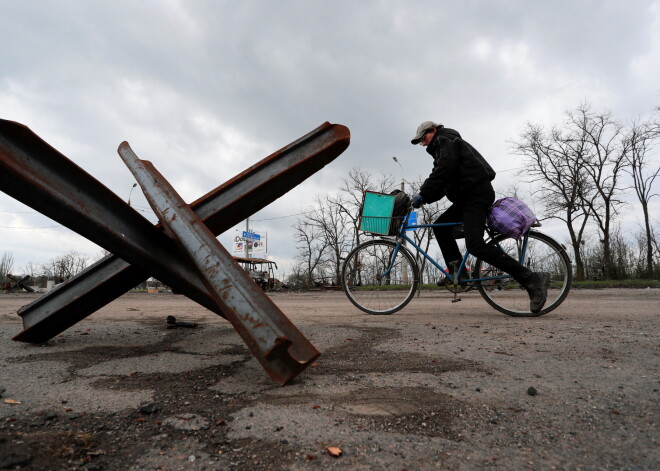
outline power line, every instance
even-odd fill
[[[515,170],[519,170],[524,168],[526,167],[516,167],[518,168],[514,168],[502,170],[496,170],[497,173],[506,172]]]
[[[251,221],[256,222],[267,221],[281,219],[297,216],[304,215],[311,211],[307,211],[309,212],[304,212],[283,216],[270,218],[260,219],[251,219]]]

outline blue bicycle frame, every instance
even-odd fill
[[[459,267],[455,275],[451,274],[443,268],[429,255],[418,245],[410,238],[405,234],[409,230],[433,228],[434,227],[459,226],[463,224],[462,222],[457,222],[430,224],[410,225],[408,223],[410,212],[403,221],[397,237],[397,245],[392,255],[390,265],[383,274],[383,278],[387,276],[391,270],[398,254],[400,248],[404,241],[410,243],[420,254],[454,283],[456,283],[456,278],[465,268],[469,254],[466,250]],[[511,278],[511,275],[506,274],[497,276],[478,278],[470,278],[463,281],[467,283],[505,279]],[[528,233],[524,233],[520,253],[519,262],[523,264],[527,247],[528,237]]]

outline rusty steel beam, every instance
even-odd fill
[[[0,190],[92,241],[125,260],[129,260],[142,271],[161,280],[206,307],[219,313],[218,308],[211,298],[208,289],[192,265],[177,263],[177,248],[171,239],[97,180],[35,135],[27,127],[6,121],[0,123]]]
[[[289,320],[264,292],[238,264],[191,208],[149,161],[140,160],[125,141],[119,148],[119,154],[140,185],[151,206],[158,217],[162,226],[177,240],[180,250],[198,270],[216,303],[262,365],[273,381],[283,385],[289,382],[321,354]]]
[[[7,283],[5,287],[3,284],[3,288],[10,292],[12,292],[17,289],[22,289],[28,292],[33,293],[36,291],[26,284],[25,284],[31,277],[30,275],[26,275],[19,279],[15,277],[8,273],[5,276],[14,283]]]
[[[254,165],[190,205],[216,236],[278,198],[341,154],[349,144],[351,134],[344,126],[325,123],[320,127]],[[17,335],[14,340],[38,343],[48,340],[86,317],[150,276],[149,272],[126,262],[115,255],[111,255],[91,266],[66,283],[18,311],[23,318],[25,330]],[[12,157],[12,142],[16,140],[15,134],[31,134],[23,139],[32,145],[25,146],[31,151],[59,154],[25,127],[18,124],[0,120],[0,160]]]

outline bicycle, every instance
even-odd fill
[[[380,216],[366,216],[363,209],[360,227],[363,231],[372,234],[372,239],[356,246],[345,259],[342,269],[342,286],[350,302],[364,312],[377,315],[389,315],[401,310],[412,300],[420,285],[420,271],[418,263],[408,246],[413,247],[417,253],[438,269],[451,283],[446,287],[455,294],[452,302],[460,301],[457,294],[476,288],[488,304],[502,313],[516,317],[536,317],[555,310],[567,297],[572,283],[572,272],[570,260],[563,246],[549,236],[531,228],[519,239],[512,239],[486,228],[487,243],[496,245],[533,271],[550,272],[551,282],[546,303],[541,311],[534,313],[530,312],[528,292],[509,275],[479,259],[472,264],[467,261],[474,259],[466,250],[458,268],[453,275],[443,268],[405,233],[411,230],[444,226],[462,226],[462,222],[431,224],[409,224],[411,209],[409,206],[404,217]]]

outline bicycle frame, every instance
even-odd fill
[[[405,242],[410,243],[415,249],[420,254],[455,284],[460,273],[465,269],[470,253],[466,250],[456,274],[452,275],[438,264],[434,258],[427,253],[409,237],[405,234],[408,230],[433,228],[438,227],[459,226],[463,224],[462,222],[455,222],[431,224],[409,225],[408,223],[410,211],[404,219],[398,234],[396,246],[391,258],[390,264],[383,274],[384,277],[388,276],[401,246]],[[478,278],[470,278],[462,281],[468,283],[505,279],[511,278],[511,275],[504,274],[498,276]],[[528,239],[528,232],[524,234],[522,241],[522,246],[519,253],[519,262],[524,263]]]

